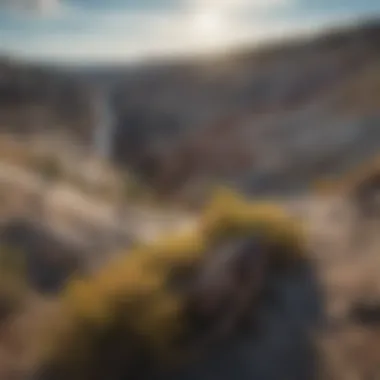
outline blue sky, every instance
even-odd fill
[[[333,24],[348,22],[358,17],[380,15],[380,1],[376,0],[0,0],[0,54],[8,54],[34,60],[82,63],[131,61],[155,56],[197,53],[224,50],[236,45],[256,42],[285,35],[296,35],[314,31]]]

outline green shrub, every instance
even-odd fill
[[[221,188],[215,195],[210,203],[209,207],[207,207],[201,220],[201,228],[208,238],[212,240],[221,240],[227,237],[246,235],[247,236],[260,236],[264,243],[273,248],[272,252],[274,262],[283,262],[296,260],[305,258],[306,248],[306,238],[304,229],[300,221],[293,219],[287,214],[286,210],[279,205],[269,202],[250,202],[246,199],[230,190]]]
[[[46,334],[41,360],[44,366],[55,369],[56,373],[66,373],[67,378],[82,380],[96,378],[95,374],[104,373],[105,378],[109,378],[116,365],[114,360],[107,361],[106,350],[113,353],[112,358],[121,357],[119,364],[127,377],[134,366],[127,360],[131,358],[145,358],[147,367],[150,362],[157,364],[173,363],[186,357],[186,347],[182,344],[192,328],[186,314],[188,300],[186,290],[180,291],[172,282],[173,278],[187,274],[194,276],[210,248],[237,236],[252,236],[258,234],[272,247],[273,261],[289,261],[303,257],[304,250],[301,230],[297,224],[292,222],[280,207],[270,204],[253,204],[227,190],[216,195],[201,219],[198,228],[188,232],[164,237],[153,243],[136,247],[127,256],[109,263],[97,274],[90,278],[73,280],[62,294],[59,316]]]

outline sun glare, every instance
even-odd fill
[[[195,30],[197,34],[203,37],[208,37],[215,38],[219,32],[221,34],[222,20],[220,16],[217,12],[207,11],[203,11],[194,17],[193,25]]]

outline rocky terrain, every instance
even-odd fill
[[[379,24],[375,22],[360,27],[330,32],[311,40],[292,42],[255,51],[219,57],[209,61],[148,68],[144,74],[127,80],[117,90],[116,102],[117,122],[114,155],[118,161],[130,163],[164,194],[181,189],[196,193],[198,187],[208,187],[210,182],[226,179],[239,183],[255,192],[263,188],[273,191],[305,188],[318,176],[340,172],[351,165],[369,157],[379,149],[379,105],[377,101],[379,92]]]
[[[303,220],[308,233],[308,245],[309,269],[295,270],[280,278],[272,279],[273,294],[252,315],[256,327],[227,342],[203,361],[192,367],[169,377],[174,380],[185,379],[249,379],[253,377],[262,380],[303,379],[376,379],[379,375],[379,319],[380,298],[378,276],[379,270],[377,224],[368,224],[366,241],[360,245],[353,244],[354,229],[352,207],[344,198],[306,195],[277,199],[295,216]],[[84,249],[84,245],[74,244],[73,233],[84,236],[84,229],[74,224],[62,236],[62,218],[53,224],[50,219],[41,225],[41,220],[29,221],[25,219],[13,219],[1,228],[1,241],[16,243],[28,253],[32,287],[44,295],[54,294],[70,272],[80,269],[87,273],[112,257],[112,246],[106,244],[97,251]],[[24,341],[33,335],[36,321],[40,320],[48,311],[50,306],[44,306],[44,299],[38,296],[27,309],[25,314],[15,320],[9,332],[2,331],[0,338],[0,371],[3,379],[25,379],[23,367],[28,368],[28,344]],[[132,235],[136,238],[149,239],[146,232],[156,230],[155,235],[195,222],[192,218],[183,214],[171,215],[146,211],[145,218],[142,210],[137,210],[140,214],[140,223],[133,213],[126,218],[125,231],[127,237],[131,234],[130,225],[140,226]],[[73,201],[52,194],[51,215],[68,208]],[[101,206],[98,211],[89,204],[83,203],[79,214],[89,223],[96,213],[101,220]],[[96,221],[98,241],[103,230]],[[123,245],[125,254],[127,245]]]
[[[78,144],[83,144],[91,139],[93,125],[90,93],[89,88],[82,83],[78,78],[73,78],[71,74],[55,68],[28,64],[23,62],[14,61],[10,58],[0,56],[0,133],[10,133],[24,138],[32,136],[59,133],[62,137],[75,138]]]
[[[280,192],[306,189],[316,177],[338,173],[376,153],[380,143],[378,124],[379,120],[380,67],[379,22],[374,19],[369,22],[336,30],[331,30],[317,36],[260,48],[252,51],[246,50],[202,60],[152,63],[144,66],[106,67],[75,69],[39,67],[4,60],[0,69],[0,106],[2,131],[28,131],[35,134],[39,131],[57,131],[78,144],[97,151],[124,167],[131,167],[162,196],[195,199],[220,180],[230,180],[255,193],[262,191]]]
[[[378,275],[380,262],[378,258],[379,240],[376,233],[379,225],[375,223],[367,241],[358,249],[352,246],[352,210],[350,204],[339,198],[307,197],[286,201],[290,211],[304,219],[309,233],[309,253],[311,266],[310,271],[295,271],[289,275],[275,280],[275,299],[259,311],[258,327],[222,347],[207,360],[188,371],[172,377],[175,379],[258,379],[266,380],[289,379],[376,379],[379,375],[380,352],[379,347],[379,303],[380,297]]]
[[[308,230],[310,271],[293,273],[287,277],[274,280],[274,299],[260,310],[257,328],[235,339],[190,370],[173,375],[173,379],[257,379],[261,380],[352,379],[366,380],[379,378],[380,349],[380,293],[377,224],[365,224],[368,235],[361,245],[354,242],[352,205],[343,198],[315,195],[309,190],[316,178],[335,175],[378,153],[380,146],[380,25],[374,23],[328,33],[311,40],[294,42],[250,52],[242,52],[205,61],[169,63],[129,69],[77,72],[39,67],[3,60],[0,69],[0,131],[8,138],[22,137],[27,143],[44,142],[49,135],[85,150],[98,149],[96,135],[108,140],[105,152],[113,162],[137,173],[161,196],[199,202],[216,181],[231,182],[251,195],[272,196],[303,221]],[[29,156],[8,160],[4,148],[0,152],[0,241],[24,251],[27,255],[28,278],[34,289],[25,312],[13,321],[10,328],[0,328],[0,379],[30,379],[24,375],[29,353],[26,339],[33,340],[33,325],[44,318],[46,297],[57,292],[73,272],[86,273],[97,269],[114,254],[124,254],[133,240],[149,241],[165,231],[191,226],[197,215],[101,199],[68,182],[48,183],[29,167]],[[86,173],[91,172],[80,155],[67,154],[71,159],[68,165]],[[57,144],[53,149],[63,157]]]
[[[50,187],[44,186],[43,180],[36,174],[8,164],[2,163],[0,167],[0,196],[1,200],[0,223],[0,241],[10,242],[12,246],[19,246],[24,252],[35,249],[37,253],[44,251],[43,255],[49,256],[49,249],[62,250],[61,257],[74,256],[87,268],[95,267],[108,257],[102,257],[106,253],[128,248],[135,241],[150,241],[164,231],[184,227],[194,219],[193,215],[177,210],[170,210],[126,201],[122,204],[117,200],[109,201],[86,194],[77,187],[69,184],[56,183]]]

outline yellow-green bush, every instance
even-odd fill
[[[125,257],[109,263],[97,274],[90,278],[73,280],[62,294],[59,317],[46,335],[47,341],[43,340],[42,363],[66,374],[68,379],[92,379],[108,366],[108,375],[114,370],[112,362],[106,363],[104,350],[109,350],[120,356],[120,351],[125,358],[123,365],[137,352],[156,363],[169,362],[183,359],[180,355],[186,356],[186,349],[180,342],[189,332],[190,326],[186,317],[187,294],[171,284],[171,278],[185,269],[190,273],[198,268],[210,248],[216,244],[237,236],[252,236],[258,234],[264,243],[269,244],[275,261],[283,259],[279,256],[283,253],[286,260],[300,257],[303,253],[303,236],[298,225],[291,221],[282,209],[272,204],[253,204],[227,190],[218,193],[204,213],[197,228],[192,231],[162,238],[154,243],[136,247]]]
[[[242,197],[227,189],[222,188],[215,196],[209,207],[206,210],[201,221],[201,228],[209,240],[219,240],[236,235],[258,236],[269,246],[276,249],[271,252],[277,257],[273,257],[274,261],[284,261],[302,258],[305,252],[305,236],[302,224],[297,220],[293,219],[287,214],[286,210],[279,205],[269,202],[250,202]]]

